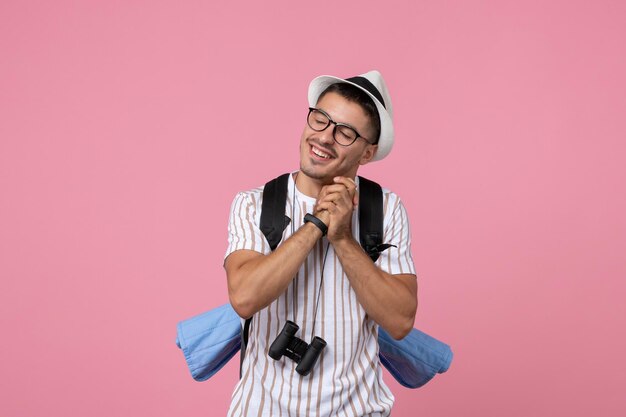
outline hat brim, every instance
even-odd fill
[[[379,114],[381,125],[381,130],[378,142],[378,147],[372,161],[380,160],[387,156],[391,150],[394,140],[394,130],[391,116],[387,110],[377,98],[368,91],[360,86],[354,83],[338,77],[325,75],[314,78],[309,85],[308,96],[309,106],[314,107],[316,104],[322,92],[326,90],[330,85],[338,83],[345,83],[350,84],[360,89],[366,93],[371,97],[375,104]]]

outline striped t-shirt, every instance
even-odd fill
[[[253,315],[248,345],[242,368],[242,377],[234,389],[228,417],[278,416],[283,417],[310,416],[339,416],[352,417],[389,415],[395,398],[384,382],[378,354],[378,325],[369,317],[359,303],[338,259],[325,237],[318,241],[286,291],[267,307]],[[383,242],[395,245],[382,253],[376,263],[382,270],[391,274],[415,274],[410,248],[410,234],[406,211],[396,194],[383,188],[384,223]],[[226,256],[235,251],[245,249],[267,254],[271,252],[268,242],[259,228],[263,187],[237,194],[232,204],[229,223],[229,243]],[[315,335],[325,340],[327,345],[308,376],[302,376],[295,371],[296,362],[284,356],[277,362],[268,356],[268,350],[288,319],[294,322],[301,328],[295,335],[309,344]],[[292,220],[284,232],[282,242],[302,226],[304,214],[313,212],[315,200],[298,191],[290,174],[285,214]],[[358,242],[358,208],[352,220],[353,235]],[[324,263],[324,255],[328,246],[328,253]],[[317,313],[314,319],[318,295]],[[323,267],[323,281],[320,290]]]

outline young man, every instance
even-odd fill
[[[232,206],[229,227],[229,243],[225,263],[231,304],[242,318],[252,317],[249,340],[242,368],[242,376],[233,394],[228,416],[328,416],[340,414],[347,416],[388,416],[395,399],[382,380],[382,371],[378,356],[378,325],[399,340],[412,329],[417,306],[417,284],[410,248],[410,232],[405,210],[396,194],[383,188],[384,222],[383,242],[395,245],[384,251],[374,264],[358,243],[358,220],[359,190],[357,174],[359,166],[385,157],[391,150],[394,139],[391,102],[383,79],[378,71],[371,72],[347,79],[325,76],[314,79],[309,86],[309,110],[300,143],[300,170],[290,175],[285,213],[291,220],[284,232],[280,245],[272,252],[259,226],[263,187],[237,194]],[[327,344],[307,376],[296,372],[297,362],[285,356],[276,361],[267,354],[288,320],[300,326],[297,337],[308,343],[320,336]]]

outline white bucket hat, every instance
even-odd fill
[[[311,107],[315,106],[321,93],[332,84],[339,83],[347,83],[355,86],[366,92],[373,100],[376,105],[380,118],[381,127],[380,136],[378,140],[378,148],[375,155],[372,160],[380,160],[387,156],[391,150],[394,142],[394,131],[392,118],[393,113],[391,100],[385,83],[380,72],[373,70],[358,76],[345,79],[333,76],[322,75],[312,80],[309,86],[308,93],[308,100]]]

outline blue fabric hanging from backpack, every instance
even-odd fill
[[[205,381],[217,372],[241,349],[241,319],[229,303],[178,323],[176,343],[183,352],[191,375],[197,381]],[[448,345],[416,329],[412,330],[407,337],[398,342],[379,326],[379,355],[381,362],[400,384],[408,388],[419,388],[428,382],[438,373],[442,373],[448,370],[453,357],[452,351]]]
[[[205,381],[222,368],[241,348],[241,319],[229,303],[178,323],[176,344],[183,351],[188,368],[193,378],[197,381]]]

